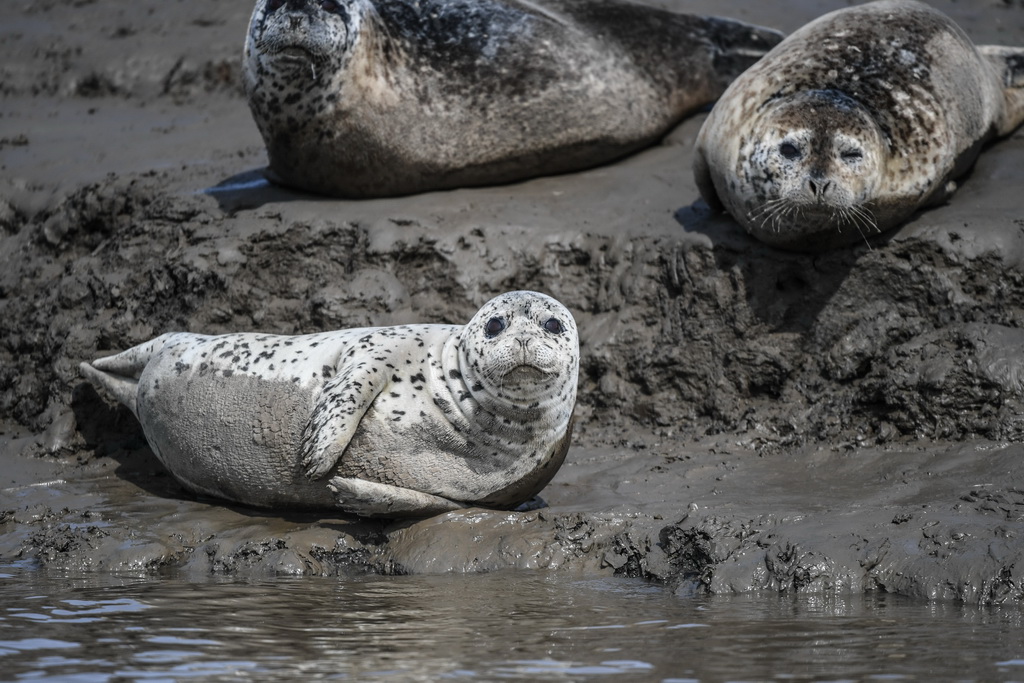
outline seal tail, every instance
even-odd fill
[[[784,34],[776,30],[721,17],[706,17],[707,33],[713,45],[712,65],[718,80],[717,84],[722,91],[738,76],[759,60],[785,38]]]
[[[79,365],[80,373],[93,385],[107,392],[118,401],[127,407],[138,417],[137,404],[138,379],[151,358],[162,348],[169,334],[166,334],[117,354],[92,361],[92,363],[84,362]]]
[[[79,364],[80,374],[96,387],[105,391],[132,411],[137,416],[136,402],[138,383],[137,378],[126,377],[102,371],[85,362]]]
[[[1024,48],[985,45],[977,47],[982,55],[992,64],[1001,80],[1005,102],[1004,112],[998,124],[997,134],[1001,136],[1009,134],[1024,122]]]

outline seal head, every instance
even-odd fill
[[[500,412],[507,410],[516,413],[537,409],[555,402],[564,403],[575,390],[579,357],[578,336],[574,320],[560,304],[543,294],[526,297],[517,292],[494,298],[479,310],[460,335],[459,344],[462,351],[462,366],[472,392],[478,400]]]
[[[276,62],[276,68],[286,73],[290,68],[299,71],[306,69],[308,65],[333,70],[338,69],[351,49],[354,37],[358,32],[359,15],[351,16],[344,4],[329,0],[313,3],[298,0],[270,0],[257,10],[252,20],[252,31],[257,51],[266,62]]]
[[[794,32],[732,83],[713,108],[698,134],[694,165],[695,180],[709,206],[728,211],[752,236],[773,246],[809,252],[859,242],[902,224],[919,210],[941,204],[956,188],[955,180],[969,169],[987,141],[1010,132],[1024,120],[1024,79],[1020,78],[1024,49],[976,46],[949,17],[917,0],[880,0],[828,13]]]
[[[735,193],[743,199],[738,208],[750,233],[766,243],[785,245],[797,240],[808,244],[852,235],[864,238],[877,233],[872,204],[888,157],[887,139],[867,109],[842,92],[831,90],[813,90],[793,94],[767,103],[763,112],[741,144],[735,173],[738,183]]]
[[[579,339],[576,324],[568,310],[553,298],[534,292],[511,292],[497,297],[484,305],[463,329],[458,342],[465,385],[478,407],[474,418],[486,426],[485,431],[500,438],[506,444],[520,444],[514,450],[529,453],[525,458],[509,462],[507,466],[518,473],[512,476],[503,475],[510,483],[477,500],[483,504],[508,507],[536,495],[552,478],[564,459],[569,443],[578,381]]]

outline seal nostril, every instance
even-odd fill
[[[831,185],[831,180],[808,178],[807,183],[808,189],[812,196],[820,200],[824,197]]]

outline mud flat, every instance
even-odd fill
[[[773,590],[824,592],[877,590],[978,603],[1024,600],[1024,177],[1024,131],[989,148],[949,205],[922,214],[887,239],[819,255],[790,254],[762,247],[700,203],[688,166],[701,115],[685,122],[658,146],[604,168],[513,185],[361,202],[330,200],[271,187],[260,179],[265,153],[239,90],[239,55],[250,3],[24,3],[0,26],[0,463],[0,559],[34,561],[45,567],[139,572],[298,573],[489,571],[510,568],[627,574],[663,581],[683,592]],[[292,333],[417,321],[463,323],[491,295],[518,287],[549,292],[573,310],[582,334],[579,426],[566,465],[543,494],[549,507],[526,513],[469,510],[420,521],[384,522],[259,512],[191,498],[156,463],[131,415],[104,400],[78,378],[77,363],[172,330]],[[979,42],[1024,45],[1024,10],[1018,2],[939,3]],[[789,30],[841,2],[781,2],[754,9],[738,2],[685,4],[692,11],[713,11]]]

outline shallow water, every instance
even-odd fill
[[[775,595],[709,597],[678,595],[663,587],[628,578],[585,579],[545,573],[345,578],[278,578],[255,582],[157,577],[67,576],[11,566],[0,568],[0,676],[5,680],[57,681],[338,679],[416,681],[571,680],[686,681],[769,680],[1024,680],[1024,635],[1018,608],[979,608],[914,601],[883,594],[843,598]]]

